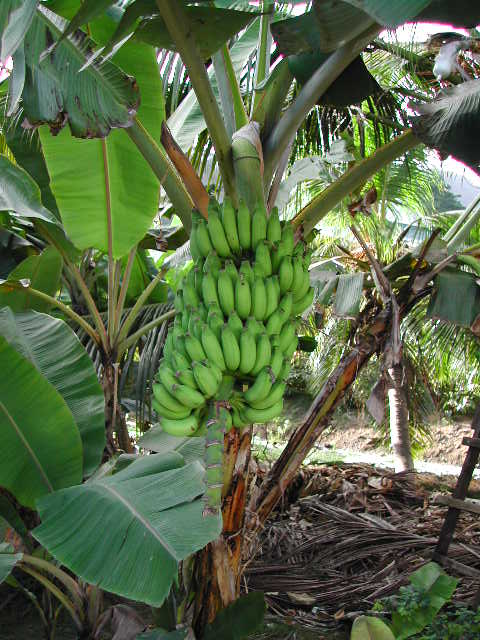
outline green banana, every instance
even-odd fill
[[[245,401],[249,403],[249,404],[258,402],[264,400],[269,394],[275,379],[274,375],[269,367],[264,367],[257,376],[251,387],[244,393]]]
[[[175,350],[188,360],[189,360],[189,356],[187,351],[186,348],[185,341],[185,337],[186,336],[182,335],[176,338],[174,343],[175,347]]]
[[[264,319],[266,314],[267,308],[267,302],[265,282],[264,278],[256,278],[253,285],[252,290],[252,312],[254,317],[259,321]]]
[[[271,345],[268,333],[264,332],[257,337],[256,351],[256,357],[254,366],[250,373],[253,375],[257,375],[263,367],[267,366],[270,362],[271,356]]]
[[[200,301],[195,289],[194,285],[189,282],[185,280],[183,283],[183,296],[185,307],[189,305],[193,308],[197,307]]]
[[[240,348],[233,332],[227,324],[224,324],[221,334],[221,341],[223,353],[227,369],[231,371],[236,371],[240,363]]]
[[[277,242],[281,240],[281,224],[279,220],[278,209],[277,207],[273,207],[268,218],[267,225],[267,233],[266,238],[271,242]]]
[[[176,382],[174,371],[169,367],[165,364],[161,364],[158,370],[157,374],[159,382],[163,384],[166,389],[171,388]]]
[[[196,361],[192,366],[193,373],[198,387],[205,397],[208,398],[214,396],[218,389],[219,383],[214,373],[207,367]]]
[[[304,276],[303,260],[299,255],[293,259],[293,275],[292,280],[291,287],[294,297],[302,285]]]
[[[266,297],[266,310],[264,318],[268,319],[277,308],[278,304],[278,296],[274,282],[274,279],[271,277],[266,279],[265,283]]]
[[[284,355],[280,347],[273,347],[273,354],[270,363],[270,368],[275,378],[278,378],[282,368],[283,364]]]
[[[262,242],[257,245],[255,253],[255,263],[259,265],[263,272],[264,277],[268,277],[272,275],[272,264],[268,242]]]
[[[295,333],[296,329],[294,322],[287,322],[283,327],[280,333],[279,338],[279,346],[284,353],[286,349],[297,333]]]
[[[254,273],[252,269],[252,267],[249,261],[248,260],[244,260],[241,264],[239,271],[239,276],[243,275],[248,282],[250,286],[252,286],[254,281]]]
[[[207,318],[208,313],[206,308],[204,304],[201,302],[196,309],[197,312],[202,321],[205,321]]]
[[[282,380],[277,380],[272,387],[268,396],[265,400],[254,403],[250,406],[255,409],[267,409],[271,407],[281,400],[283,399],[284,394],[286,387],[286,383]]]
[[[187,351],[188,355],[192,361],[198,361],[202,360],[206,358],[206,354],[204,350],[200,341],[196,337],[192,335],[187,333],[185,337],[185,347]]]
[[[188,333],[195,336],[199,340],[201,336],[201,326],[203,323],[201,320],[199,315],[192,313],[189,320],[188,327]]]
[[[313,250],[308,250],[310,251],[307,251],[304,257],[304,261],[303,261],[305,270],[308,270],[310,266],[313,254]]]
[[[219,304],[225,316],[229,316],[235,309],[235,295],[232,281],[225,268],[220,271],[217,284]]]
[[[197,235],[197,230],[198,222],[192,223],[192,228],[190,236],[190,242],[189,246],[191,255],[194,261],[198,260],[203,256],[198,246]]]
[[[196,265],[193,270],[194,274],[194,284],[196,292],[199,298],[202,296],[202,289],[203,271],[202,267],[200,265]]]
[[[169,331],[163,347],[163,356],[168,359],[170,359],[173,352],[173,335],[172,331]]]
[[[204,274],[202,282],[202,292],[203,300],[207,307],[214,305],[219,306],[219,300],[217,290],[217,281],[213,275],[209,272]]]
[[[188,326],[190,317],[193,310],[193,308],[189,305],[187,305],[184,311],[181,316],[181,320],[182,332],[185,333],[188,331]]]
[[[295,303],[304,298],[309,289],[310,285],[310,280],[308,271],[304,271],[303,273],[301,286],[299,287],[293,295],[293,302]]]
[[[285,357],[286,358],[290,360],[297,349],[298,345],[298,337],[294,336],[293,340],[290,342],[286,349],[284,353]]]
[[[237,213],[237,226],[239,238],[239,242],[242,250],[247,251],[251,248],[251,217],[250,212],[246,204],[242,201],[240,201],[239,206]]]
[[[239,369],[242,374],[248,374],[254,367],[256,359],[256,346],[255,335],[249,331],[249,329],[245,327],[242,331],[240,338],[240,355],[241,353]]]
[[[281,313],[283,317],[284,321],[287,321],[292,313],[293,299],[292,293],[288,292],[281,299],[278,308]]]
[[[237,254],[241,251],[237,228],[236,214],[232,204],[231,200],[228,196],[224,198],[222,213],[222,223],[228,243],[232,252]]]
[[[275,288],[276,294],[278,299],[280,299],[280,287],[278,275],[273,275],[272,277]]]
[[[190,364],[188,359],[182,354],[175,350],[172,355],[172,360],[176,371],[188,369],[190,368]]]
[[[222,349],[220,342],[215,333],[209,326],[205,324],[202,329],[202,335],[201,340],[203,349],[206,355],[206,359],[216,365],[221,371],[225,371],[226,365]]]
[[[215,311],[211,311],[208,315],[207,321],[208,325],[215,335],[219,341],[220,339],[221,333],[224,323],[223,317],[220,312]]]
[[[222,223],[218,214],[215,210],[209,207],[208,218],[208,229],[211,242],[219,257],[224,258],[228,257],[232,254],[228,243]]]
[[[168,409],[162,405],[157,401],[155,397],[152,400],[152,406],[156,413],[160,416],[164,416],[165,418],[176,419],[181,419],[186,417],[190,415],[191,411],[189,408],[184,407],[182,411],[178,412],[173,412]]]
[[[158,383],[153,383],[152,388],[153,394],[158,403],[163,406],[170,411],[178,414],[184,412],[186,405],[178,399],[175,398],[162,384]]]
[[[253,250],[256,250],[257,246],[261,243],[265,241],[267,232],[267,221],[265,209],[263,205],[259,203],[255,209],[252,217],[251,230],[251,245]]]
[[[246,323],[246,327],[253,335],[257,336],[263,332],[264,331],[264,327],[263,323],[255,319],[255,317],[251,316],[247,319]]]
[[[280,242],[274,244],[272,250],[271,258],[272,268],[272,273],[278,273],[279,268],[283,258],[290,254],[288,252],[285,244],[282,239]]]
[[[210,369],[217,379],[218,385],[222,382],[223,376],[222,370],[212,361],[210,359],[209,361],[205,360],[201,364],[210,368]]]
[[[277,309],[269,318],[267,322],[266,329],[267,334],[271,336],[274,335],[279,334],[281,330],[284,323],[284,320],[281,312]]]
[[[219,272],[222,267],[222,263],[216,252],[212,251],[205,260],[203,267],[203,272],[205,273],[210,272],[216,280],[217,280]]]
[[[294,233],[292,225],[288,223],[283,224],[281,240],[284,244],[286,252],[286,254],[291,256],[294,248]]]
[[[250,286],[247,280],[241,275],[238,280],[235,287],[235,305],[236,311],[241,319],[244,320],[250,315],[251,307],[251,295]]]
[[[188,386],[196,390],[198,389],[192,370],[190,368],[178,370],[175,374],[175,383],[180,383],[184,385]]]
[[[229,315],[227,323],[233,332],[238,342],[243,328],[243,324],[235,310]]]
[[[163,431],[170,435],[178,437],[184,437],[193,435],[198,430],[198,423],[197,419],[193,414],[185,418],[174,420],[163,417],[160,420],[160,425]]]
[[[183,312],[185,307],[184,304],[183,297],[183,293],[181,289],[180,288],[175,297],[174,302],[174,307],[177,312],[179,314]]]
[[[206,258],[213,249],[210,239],[206,220],[202,218],[199,222],[196,228],[196,244],[202,256]]]
[[[236,284],[235,283],[238,278],[238,272],[236,267],[233,261],[229,259],[225,261],[225,269],[232,281],[232,284]]]
[[[234,427],[237,428],[241,429],[245,427],[249,424],[248,422],[243,420],[241,415],[239,411],[235,408],[233,408],[232,411],[232,422]]]
[[[280,264],[278,276],[279,276],[280,291],[282,295],[291,289],[293,280],[293,270],[292,261],[289,256],[285,256],[282,260]]]
[[[291,364],[290,360],[285,358],[284,361],[282,369],[280,373],[279,378],[282,380],[287,380],[291,369]]]
[[[185,406],[195,409],[201,406],[205,403],[205,398],[200,392],[193,389],[185,385],[180,384],[176,384],[172,386],[171,392],[172,396],[180,403]]]
[[[296,316],[300,315],[312,304],[314,296],[314,289],[310,288],[304,296],[303,298],[293,304],[292,310],[292,314]]]
[[[277,417],[282,413],[283,409],[283,398],[271,407],[264,409],[256,409],[252,407],[246,407],[243,412],[243,416],[247,419],[249,423],[262,423],[270,421]]]

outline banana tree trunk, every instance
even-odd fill
[[[106,434],[106,451],[109,457],[119,448],[127,453],[134,453],[135,449],[129,435],[124,413],[117,400],[118,396],[117,382],[118,378],[116,375],[115,367],[108,363],[104,368],[102,380],[102,384],[105,398]],[[117,446],[115,443],[115,434],[116,434]]]
[[[219,610],[229,605],[239,597],[241,576],[240,567],[242,555],[244,519],[248,485],[248,473],[251,451],[251,427],[241,433],[233,428],[225,437],[225,476],[222,503],[223,529],[221,536],[197,554],[194,571],[195,597],[193,627],[199,640],[203,637],[206,625],[212,622]]]
[[[394,454],[395,471],[398,472],[412,470],[414,469],[411,447],[409,429],[409,417],[406,393],[404,383],[404,371],[401,363],[394,363],[387,371],[389,409],[390,413],[390,432],[391,444]]]

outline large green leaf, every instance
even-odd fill
[[[480,288],[473,274],[455,270],[444,270],[436,276],[433,290],[428,307],[427,316],[431,318],[438,319],[469,328],[480,313]]]
[[[459,84],[443,91],[439,98],[429,103],[414,105],[414,109],[422,115],[414,119],[413,128],[415,133],[425,144],[436,148],[445,155],[450,154],[470,166],[476,171],[480,172],[480,149],[477,143],[480,133],[480,78]]]
[[[10,545],[6,543],[0,542],[0,584],[8,577],[13,569],[17,562],[21,560],[24,554],[19,553],[15,553],[13,549]]]
[[[107,215],[109,203],[112,221],[113,253],[115,258],[120,258],[144,237],[158,211],[159,184],[143,157],[125,133],[119,130],[112,131],[105,140],[89,140],[73,139],[65,129],[56,137],[50,136],[47,127],[42,127],[40,131],[41,142],[51,179],[51,186],[57,202],[67,234],[80,249],[94,247],[106,252],[108,248]],[[142,102],[137,116],[155,140],[159,140],[164,113],[163,94],[154,49],[147,45],[126,43],[113,59],[125,71],[134,76],[141,91]],[[109,19],[105,18],[92,25],[92,32],[100,41],[107,40],[116,25]]]
[[[338,278],[337,289],[335,297],[334,313],[340,317],[355,318],[359,313],[362,296],[364,277],[364,273],[360,272],[358,273],[351,273],[339,275]]]
[[[82,447],[80,437],[72,415],[63,398],[41,374],[34,365],[16,351],[4,338],[0,336],[0,369],[2,373],[0,380],[0,428],[2,436],[2,446],[0,450],[0,485],[8,489],[22,505],[34,508],[36,499],[45,494],[80,482],[82,477]]]
[[[65,322],[47,315],[31,312],[20,314],[13,314],[9,308],[0,309],[0,333],[17,351],[31,362],[62,396],[70,410],[79,430],[83,448],[83,475],[90,475],[100,463],[105,443],[104,395],[91,360],[75,334]]]
[[[431,0],[346,0],[344,1],[362,10],[367,13],[376,21],[383,25],[390,27],[394,27],[411,20],[430,4]]]
[[[135,477],[131,472],[139,462],[135,462],[122,472],[90,483],[57,492],[37,502],[42,524],[34,530],[34,536],[58,560],[81,578],[106,590],[156,606],[162,603],[177,575],[179,561],[198,550],[217,537],[221,530],[221,519],[217,517],[202,517],[203,502],[197,498],[204,490],[203,469],[199,463],[194,463],[172,470]],[[149,456],[155,459],[161,464],[163,456]]]
[[[417,17],[418,20],[429,22],[436,22],[444,24],[450,24],[456,27],[473,28],[477,26],[480,22],[480,4],[474,3],[470,0],[457,0],[453,3],[452,0],[432,0],[429,4]]]
[[[10,273],[6,281],[0,285],[0,307],[8,306],[15,312],[31,309],[38,311],[48,311],[51,307],[48,301],[44,301],[29,294],[27,289],[8,287],[8,281],[17,282],[24,279],[28,280],[31,287],[49,295],[53,297],[58,289],[63,262],[59,253],[52,247],[47,247],[40,255],[27,257]]]
[[[194,91],[190,90],[172,115],[168,118],[168,125],[178,145],[184,150],[188,150],[193,144],[196,138],[206,127],[205,121]],[[253,52],[257,48],[260,21],[258,17],[237,40],[230,50],[233,68],[237,77]],[[208,69],[208,74],[214,94],[220,105],[219,93],[212,64]]]
[[[255,18],[257,14],[229,9],[220,9],[216,7],[202,6],[185,7],[184,13],[189,23],[189,31],[197,44],[201,57],[205,60],[209,58],[227,41],[243,29]],[[175,44],[163,20],[159,15],[142,21],[134,33],[136,39],[160,48],[176,50]]]
[[[39,187],[29,174],[21,168],[13,164],[6,156],[0,155],[0,210],[5,211],[10,211],[23,217],[37,218],[49,222],[56,222],[55,216],[42,204],[41,193]]]
[[[31,133],[26,131],[19,126],[6,128],[5,137],[7,144],[14,156],[16,163],[26,171],[33,179],[40,189],[41,197],[41,202],[48,211],[54,214],[56,218],[60,218],[57,205],[50,186],[50,179],[41,147],[38,132]]]
[[[5,62],[8,57],[13,55],[22,42],[34,16],[39,0],[3,0],[0,4],[0,60]]]
[[[138,446],[148,450],[153,451],[159,454],[165,454],[173,451],[177,452],[184,458],[187,463],[203,459],[205,448],[205,438],[201,437],[191,437],[181,438],[170,435],[163,431],[160,426],[155,426],[146,432],[137,442]]]
[[[110,61],[94,61],[83,72],[79,71],[88,59],[94,44],[86,35],[78,31],[66,38],[53,49],[48,49],[53,39],[58,39],[66,29],[67,22],[41,4],[24,41],[26,71],[25,84],[23,92],[23,107],[26,118],[32,125],[48,123],[55,134],[68,123],[73,135],[84,138],[103,137],[113,128],[129,126],[139,105],[139,89],[134,79],[126,75]]]
[[[426,596],[413,612],[409,611],[407,615],[400,611],[394,611],[392,615],[392,629],[396,640],[404,640],[409,637],[420,632],[433,621],[438,612],[452,596],[459,580],[449,576],[435,562],[430,562],[415,571],[410,577],[410,582],[418,591]]]

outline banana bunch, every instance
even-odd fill
[[[184,278],[175,298],[176,317],[165,342],[163,355],[153,388],[153,403],[163,430],[174,436],[207,435],[207,453],[209,449],[209,433],[222,425],[222,429],[241,428],[249,424],[266,422],[280,415],[291,359],[298,346],[297,319],[312,303],[314,291],[310,286],[308,269],[311,257],[302,241],[295,242],[292,225],[280,222],[276,208],[267,216],[263,203],[258,205],[252,213],[243,202],[236,211],[227,197],[221,208],[215,200],[210,201],[207,221],[197,212],[193,211],[190,244],[193,266]],[[218,412],[212,416],[214,405]],[[219,440],[215,436],[212,446]]]

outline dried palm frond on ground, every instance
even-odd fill
[[[305,628],[320,628],[328,622],[334,623],[371,610],[375,600],[392,594],[408,581],[408,575],[431,558],[446,511],[445,507],[432,503],[430,490],[424,485],[443,490],[453,483],[433,482],[430,475],[426,481],[418,474],[396,474],[367,465],[336,465],[313,470],[305,469],[293,492],[284,498],[283,512],[267,523],[259,538],[254,560],[246,566],[245,577],[247,588],[264,591],[271,610],[284,617],[298,619]],[[449,558],[480,571],[480,516],[463,513],[449,554]],[[480,586],[478,579],[460,575],[460,582],[454,597],[456,601],[467,604]]]

